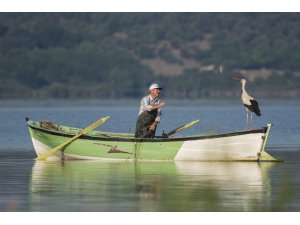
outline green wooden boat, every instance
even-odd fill
[[[271,124],[268,124],[265,128],[210,135],[197,135],[185,137],[172,136],[167,138],[162,137],[158,137],[150,139],[136,139],[133,134],[105,132],[95,130],[81,136],[74,141],[50,156],[47,160],[70,159],[107,160],[114,161],[118,160],[125,161],[143,160],[150,161],[233,161],[278,161],[265,151],[268,134],[271,128]],[[78,133],[82,129],[45,122],[37,122],[26,118],[26,121],[36,153],[39,156],[44,154],[53,148],[65,142]]]

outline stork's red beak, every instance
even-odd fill
[[[239,77],[233,77],[234,80],[241,81],[241,78]]]

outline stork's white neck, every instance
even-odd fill
[[[242,91],[247,93],[245,89],[245,82],[242,82]]]

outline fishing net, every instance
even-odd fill
[[[158,111],[156,110],[149,111],[151,112],[146,111],[140,114],[137,120],[136,125],[135,138],[153,138],[155,135],[155,131],[150,131],[149,129],[151,125],[155,120],[156,116],[157,118]]]
[[[62,129],[58,126],[60,125],[56,125],[54,122],[50,121],[47,121],[47,120],[45,121],[41,121],[40,123],[40,127],[50,130],[61,131]]]

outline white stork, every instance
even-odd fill
[[[242,93],[241,98],[246,110],[246,130],[248,127],[248,114],[250,110],[251,120],[251,128],[252,126],[252,114],[253,112],[258,116],[262,115],[261,114],[258,104],[258,103],[254,98],[249,95],[245,89],[246,80],[237,77],[233,79],[240,81],[242,85]]]

